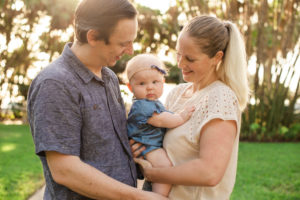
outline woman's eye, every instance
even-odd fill
[[[194,59],[192,59],[188,57],[186,57],[186,60],[189,62],[194,62]]]

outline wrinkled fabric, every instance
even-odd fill
[[[166,129],[164,128],[155,127],[147,123],[148,119],[152,116],[154,112],[158,114],[166,111],[166,110],[160,101],[156,100],[156,101],[147,100],[146,98],[141,100],[135,100],[132,106],[128,115],[128,121],[127,119],[128,125],[127,127],[128,131],[128,136],[138,142],[143,144],[147,148],[140,154],[144,156],[147,153],[155,149],[161,148],[163,139]]]
[[[35,151],[42,161],[46,183],[46,187],[44,199],[48,200],[59,199],[57,200],[72,199],[89,199],[78,194],[61,185],[57,184],[52,177],[45,156],[45,151],[55,151],[64,154],[77,156],[84,162],[92,166],[111,177],[117,180],[132,186],[136,186],[136,169],[133,160],[127,135],[126,116],[124,105],[120,92],[118,79],[114,73],[106,67],[102,67],[102,79],[96,76],[80,62],[70,49],[71,44],[67,44],[61,56],[42,71],[33,81],[30,87],[28,98],[28,116],[35,145]]]

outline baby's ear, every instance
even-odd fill
[[[130,91],[132,92],[132,88],[130,84],[131,83],[126,83],[127,86]]]

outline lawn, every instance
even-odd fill
[[[300,200],[300,143],[250,143],[240,142],[238,168],[236,184],[232,195],[231,200]],[[43,184],[42,168],[39,159],[34,153],[34,147],[30,132],[29,127],[24,125],[0,125],[0,200],[25,200],[38,188]]]
[[[43,180],[42,167],[39,159],[34,153],[34,147],[29,127],[25,125],[0,125],[0,200],[24,200],[28,198],[38,188],[42,186],[44,182]]]
[[[236,184],[232,195],[231,200],[300,200],[300,143],[246,143],[240,143],[239,152],[238,168]]]

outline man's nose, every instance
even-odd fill
[[[128,47],[126,47],[125,52],[125,53],[129,55],[133,55],[134,50],[133,49],[133,43],[129,44]]]

